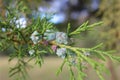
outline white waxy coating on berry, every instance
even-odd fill
[[[56,37],[56,33],[52,30],[46,30],[46,32],[44,34],[44,39],[48,41],[54,40]]]
[[[55,38],[55,33],[47,33],[49,34],[45,33],[44,36],[45,36],[44,39],[48,41],[56,39]]]
[[[62,44],[67,44],[68,43],[67,39],[68,41],[68,37],[66,33],[62,32],[56,32],[56,42]]]
[[[36,31],[34,31],[31,36],[32,37],[30,37],[34,44],[37,44],[39,42],[40,38],[41,37],[43,36],[38,36],[39,33]]]
[[[31,55],[33,55],[35,52],[35,50],[30,50],[29,53]]]
[[[6,30],[6,28],[1,28],[1,29],[4,33]]]
[[[66,55],[66,48],[58,48],[56,52],[56,54],[60,57],[64,59]]]
[[[16,20],[17,28],[25,28],[27,25],[27,19],[25,17],[21,17],[23,18],[18,18],[20,19]]]

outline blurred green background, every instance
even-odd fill
[[[40,16],[41,18],[47,15],[45,13],[50,14],[54,16],[50,19],[50,22],[54,23],[57,28],[59,28],[60,31],[65,31],[68,22],[70,22],[72,26],[71,32],[72,31],[78,27],[81,24],[86,21],[88,21],[91,23],[90,24],[95,22],[102,21],[103,21],[103,25],[95,28],[91,31],[87,31],[80,34],[82,35],[75,36],[79,38],[73,41],[78,42],[74,45],[81,47],[91,47],[99,43],[103,42],[105,44],[104,45],[103,49],[108,50],[116,50],[116,54],[118,54],[119,56],[120,50],[120,4],[120,0],[0,0],[0,12],[2,17],[5,17],[6,15],[6,7],[10,6],[14,7],[17,1],[23,1],[26,6],[29,7],[30,10],[26,11],[28,13],[21,14],[23,15],[27,18],[28,22],[31,17],[37,18],[36,17]],[[29,70],[29,72],[33,80],[69,80],[69,78],[68,71],[66,70],[66,66],[62,73],[58,76],[56,76],[55,72],[56,72],[62,61],[63,60],[56,57],[47,56],[49,57],[45,57],[45,61],[44,65],[40,68],[36,66],[32,69]],[[8,59],[7,55],[8,56],[12,50],[10,49],[7,50],[3,52],[0,52],[0,80],[10,80],[8,77],[8,71],[9,66],[14,64],[15,63],[15,59],[10,65],[7,61]],[[105,74],[106,80],[120,80],[120,77],[118,76],[120,68],[118,63],[114,65],[110,62],[112,61],[107,60],[105,64],[107,65],[110,70],[112,74],[113,75],[106,76]],[[99,80],[96,76],[94,72],[90,69],[86,70],[88,76],[89,77],[84,80]],[[33,64],[34,65],[32,61],[31,64]]]

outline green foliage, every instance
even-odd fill
[[[91,25],[88,24],[88,22],[83,23],[83,24],[74,31],[71,32],[70,29],[70,24],[68,24],[67,32],[60,32],[56,29],[52,23],[48,22],[48,20],[44,18],[45,19],[40,19],[39,17],[36,19],[31,19],[29,24],[27,20],[27,24],[22,27],[24,25],[18,22],[21,17],[21,16],[17,16],[22,14],[16,14],[22,11],[23,11],[22,15],[23,15],[24,11],[24,4],[21,3],[17,6],[23,6],[23,7],[19,7],[19,9],[9,8],[7,10],[7,14],[5,19],[4,20],[1,16],[0,21],[0,34],[3,34],[1,35],[0,36],[0,49],[5,51],[7,49],[12,47],[13,49],[13,53],[10,54],[10,58],[9,61],[11,61],[16,58],[17,60],[16,64],[12,67],[11,67],[9,72],[10,76],[18,75],[19,76],[15,79],[18,80],[25,80],[27,77],[27,70],[32,66],[28,65],[31,60],[35,60],[35,64],[37,64],[41,67],[44,61],[43,56],[44,55],[47,53],[55,54],[55,53],[60,57],[64,59],[64,60],[59,69],[58,70],[57,74],[59,74],[62,70],[65,64],[66,64],[70,72],[70,80],[84,80],[84,77],[87,77],[86,73],[83,71],[88,68],[87,67],[85,64],[90,65],[96,72],[100,79],[100,80],[104,80],[103,76],[102,75],[103,71],[104,71],[108,72],[106,68],[102,62],[98,62],[98,61],[94,59],[97,58],[104,62],[108,58],[109,58],[114,61],[120,61],[120,57],[119,56],[115,56],[111,54],[111,51],[104,51],[99,48],[104,46],[101,44],[96,46],[92,48],[83,48],[75,47],[74,45],[70,45],[68,40],[76,35],[80,34],[82,32],[87,30],[91,30],[92,28],[101,24],[101,22],[95,23]],[[77,69],[78,76],[76,78],[73,70],[73,67]],[[47,32],[54,33],[56,37],[51,39],[52,36],[47,33],[48,34],[44,34]],[[51,38],[50,39],[46,39],[45,37],[47,36]],[[28,59],[24,59],[27,57],[28,57]]]
[[[102,22],[91,24],[93,25],[88,25],[88,21],[86,22],[81,25],[74,31],[69,34],[71,36],[72,35],[79,34],[84,31],[92,29],[94,26],[98,26],[98,25],[102,24]],[[68,26],[68,28],[69,28],[69,27]]]

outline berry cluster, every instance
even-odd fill
[[[64,44],[68,44],[68,38],[67,34],[63,32],[59,32],[52,30],[46,30],[44,33],[43,37],[41,36],[43,35],[41,35],[36,31],[33,32],[31,36],[32,37],[30,37],[34,44],[36,44],[43,39],[49,42],[49,41],[53,41],[53,40],[57,42],[55,43]]]
[[[33,44],[37,44],[41,41],[45,42],[46,41],[48,43],[52,41],[54,41],[59,44],[62,44],[67,45],[68,43],[68,38],[67,34],[63,32],[59,32],[54,30],[46,30],[43,35],[42,37],[42,34],[40,34],[36,31],[33,32],[30,37],[33,43]],[[54,52],[56,52],[57,55],[63,58],[65,58],[66,52],[66,48],[58,48],[57,45],[52,45],[51,47]],[[29,53],[30,55],[34,53],[33,49],[32,52],[30,49]]]
[[[57,42],[55,43],[63,44],[67,44],[68,42],[68,37],[66,33],[62,32],[60,32],[52,30],[46,30],[46,32],[44,34],[44,39],[48,41],[56,40],[55,41]]]
[[[30,37],[34,45],[35,44],[39,44],[37,43],[42,42],[42,44],[46,45],[50,45],[51,47],[51,48],[57,55],[58,56],[62,58],[63,59],[65,59],[67,57],[71,58],[69,60],[72,65],[75,65],[76,63],[76,54],[72,51],[69,49],[62,47],[59,46],[57,44],[61,44],[64,45],[68,45],[68,35],[67,34],[63,32],[59,32],[51,29],[52,30],[46,30],[43,35],[41,34],[36,31],[34,31],[31,35],[31,37]],[[35,52],[34,48],[33,50],[32,48],[29,52],[30,55],[33,55]],[[87,52],[85,53],[83,53],[83,55],[88,56],[91,54]],[[51,45],[52,44],[48,44],[53,41],[54,41],[56,42],[54,43],[58,43],[56,44],[54,44]]]

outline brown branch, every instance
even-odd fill
[[[0,6],[1,12],[0,10],[2,17],[5,17],[5,10],[3,2],[3,0],[0,0]]]
[[[117,77],[117,76],[114,69],[113,65],[111,60],[108,60],[108,65],[111,75],[111,80],[118,80]]]

